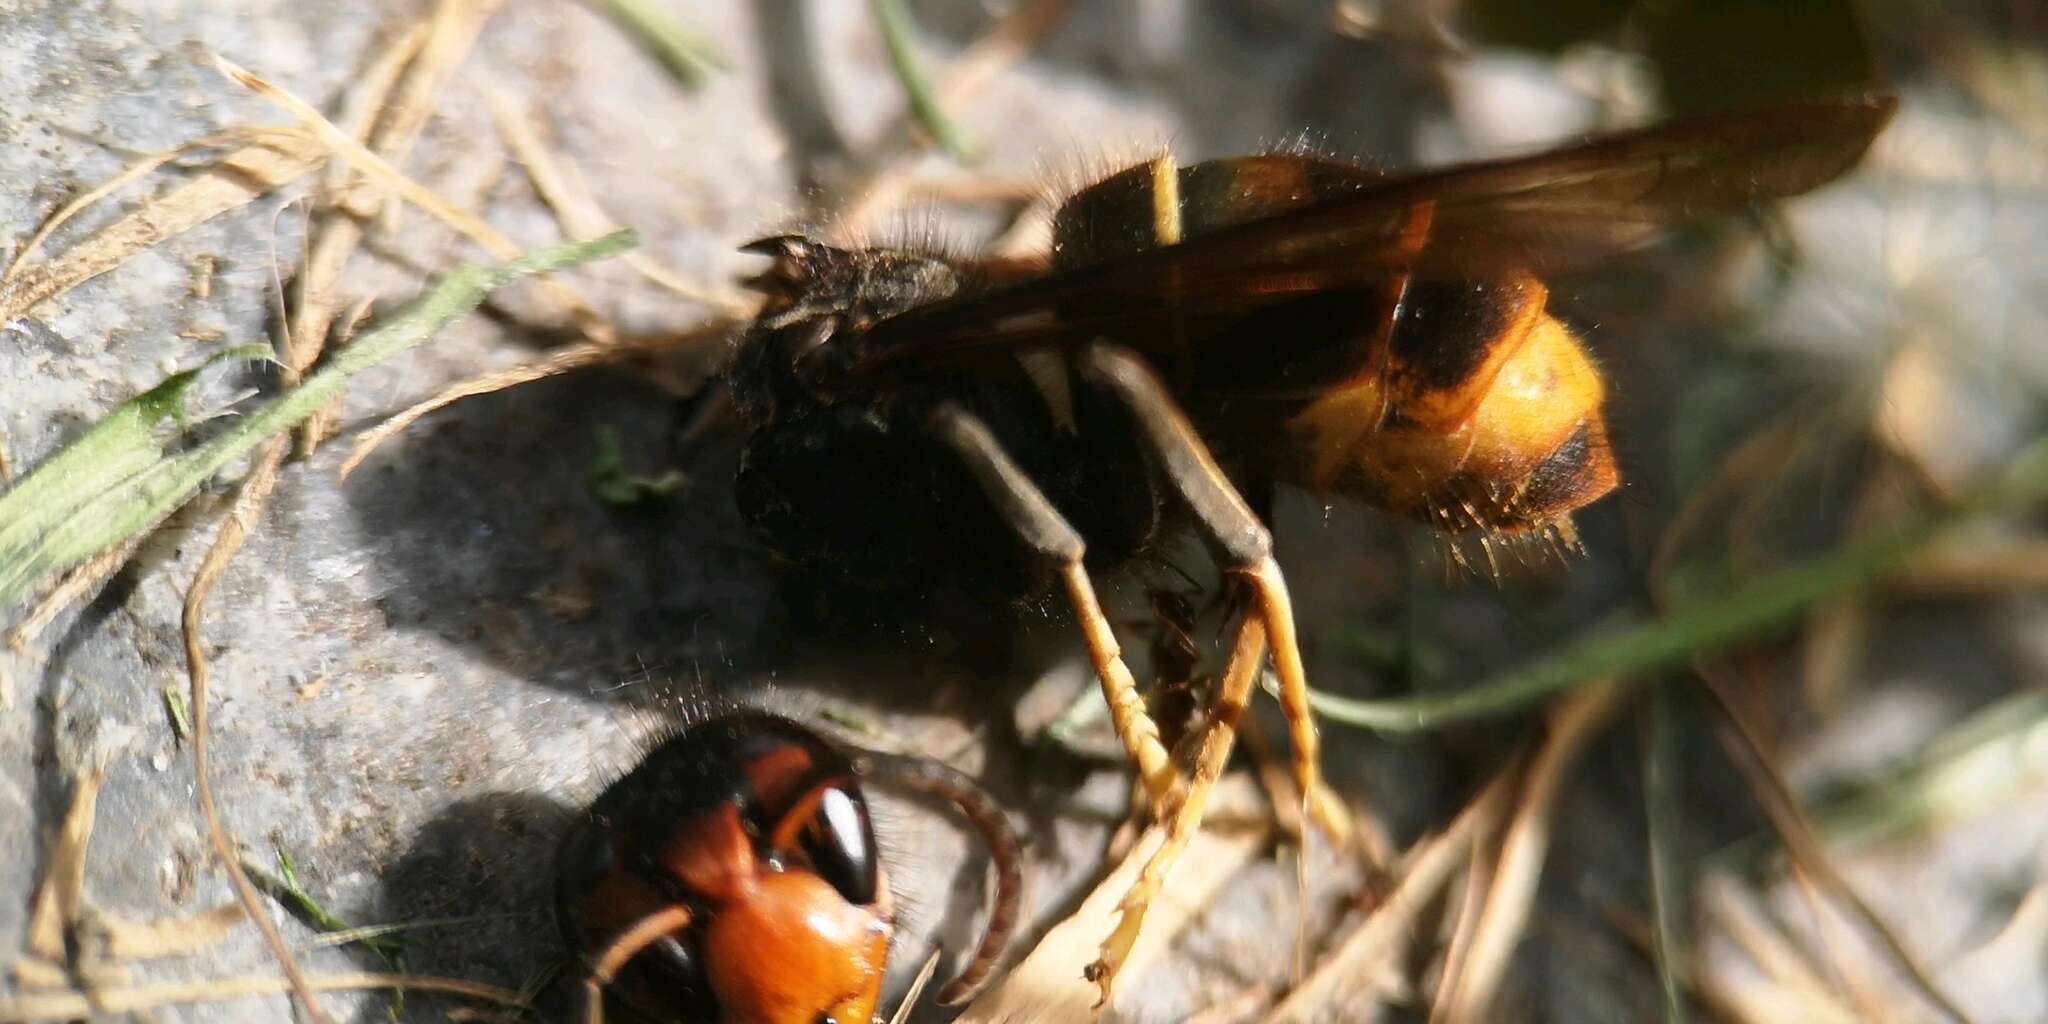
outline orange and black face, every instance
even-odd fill
[[[646,1021],[715,1021],[730,1024],[869,1024],[880,993],[893,926],[869,813],[849,760],[814,735],[786,718],[743,712],[692,725],[659,746],[596,800],[566,837],[557,861],[557,913],[566,941],[590,963],[632,926],[672,907],[688,910],[688,924],[664,935],[634,956],[608,987],[611,1004]]]

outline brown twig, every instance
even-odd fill
[[[328,1022],[288,945],[263,908],[262,898],[243,871],[235,844],[220,820],[210,779],[208,668],[200,636],[205,597],[247,534],[250,516],[263,504],[290,442],[282,436],[267,443],[247,477],[236,500],[186,594],[181,620],[190,682],[195,782],[200,814],[217,857],[228,874],[239,901],[259,929],[286,978],[293,996],[308,1018],[318,1024]]]
[[[47,959],[61,961],[67,954],[66,936],[71,924],[77,920],[83,903],[83,888],[86,857],[95,821],[97,796],[104,781],[104,774],[90,771],[77,779],[66,816],[48,852],[44,879],[34,897],[27,933],[27,946],[31,952]]]

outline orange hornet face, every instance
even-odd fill
[[[794,722],[764,714],[734,714],[691,726],[661,745],[596,800],[562,844],[557,871],[557,915],[566,938],[619,1011],[645,1021],[716,1021],[725,1024],[869,1024],[880,998],[893,922],[869,815],[850,760]],[[632,938],[634,931],[666,928],[665,913],[681,922],[647,942]]]
[[[816,875],[785,872],[760,877],[748,899],[722,911],[703,932],[702,945],[708,961],[716,966],[708,978],[727,1022],[750,1024],[869,1024],[880,998],[890,933],[871,908],[849,904]]]

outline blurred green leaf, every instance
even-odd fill
[[[659,5],[649,0],[600,0],[599,6],[623,28],[627,34],[664,66],[677,81],[687,89],[698,89],[716,73],[729,69],[730,63],[708,39],[686,28]]]
[[[73,442],[51,456],[0,498],[0,608],[24,596],[28,587],[44,575],[84,560],[137,531],[121,526],[147,510],[108,509],[101,503],[108,494],[160,467],[177,434],[165,421],[182,423],[186,393],[204,370],[224,362],[270,360],[271,349],[257,345],[236,347],[212,355],[199,366],[170,376],[153,388],[120,404]],[[95,520],[110,516],[118,534],[105,542]]]
[[[615,506],[628,506],[674,495],[689,482],[682,472],[672,469],[655,476],[635,474],[625,464],[623,448],[617,430],[601,426],[596,433],[597,451],[588,472],[588,479],[593,492],[602,503]]]
[[[212,476],[268,439],[294,427],[332,399],[348,378],[428,339],[449,322],[473,310],[489,292],[519,278],[609,256],[631,247],[632,234],[623,231],[597,240],[542,249],[504,264],[466,267],[450,273],[409,308],[341,350],[300,385],[201,444],[180,450],[178,432],[159,430],[166,419],[176,419],[197,369],[178,374],[118,407],[76,441],[48,459],[0,499],[0,609],[24,599],[42,580],[150,529],[186,501]],[[265,348],[232,349],[209,360],[268,358]]]
[[[941,110],[917,57],[911,35],[911,18],[901,0],[872,0],[872,7],[890,56],[892,66],[904,89],[916,118],[946,152],[957,160],[971,159],[975,148]]]
[[[1680,781],[1680,735],[1683,725],[1677,709],[1683,692],[1660,686],[1650,702],[1644,761],[1644,788],[1654,959],[1664,1003],[1663,1018],[1666,1024],[1684,1024],[1688,1018],[1679,980],[1680,966],[1686,958],[1678,924],[1684,912],[1686,885],[1679,876],[1674,817],[1679,813],[1682,800]]]

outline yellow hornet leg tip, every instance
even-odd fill
[[[1305,816],[1313,820],[1338,850],[1347,850],[1350,846],[1354,831],[1350,810],[1338,795],[1318,778],[1303,798]]]

